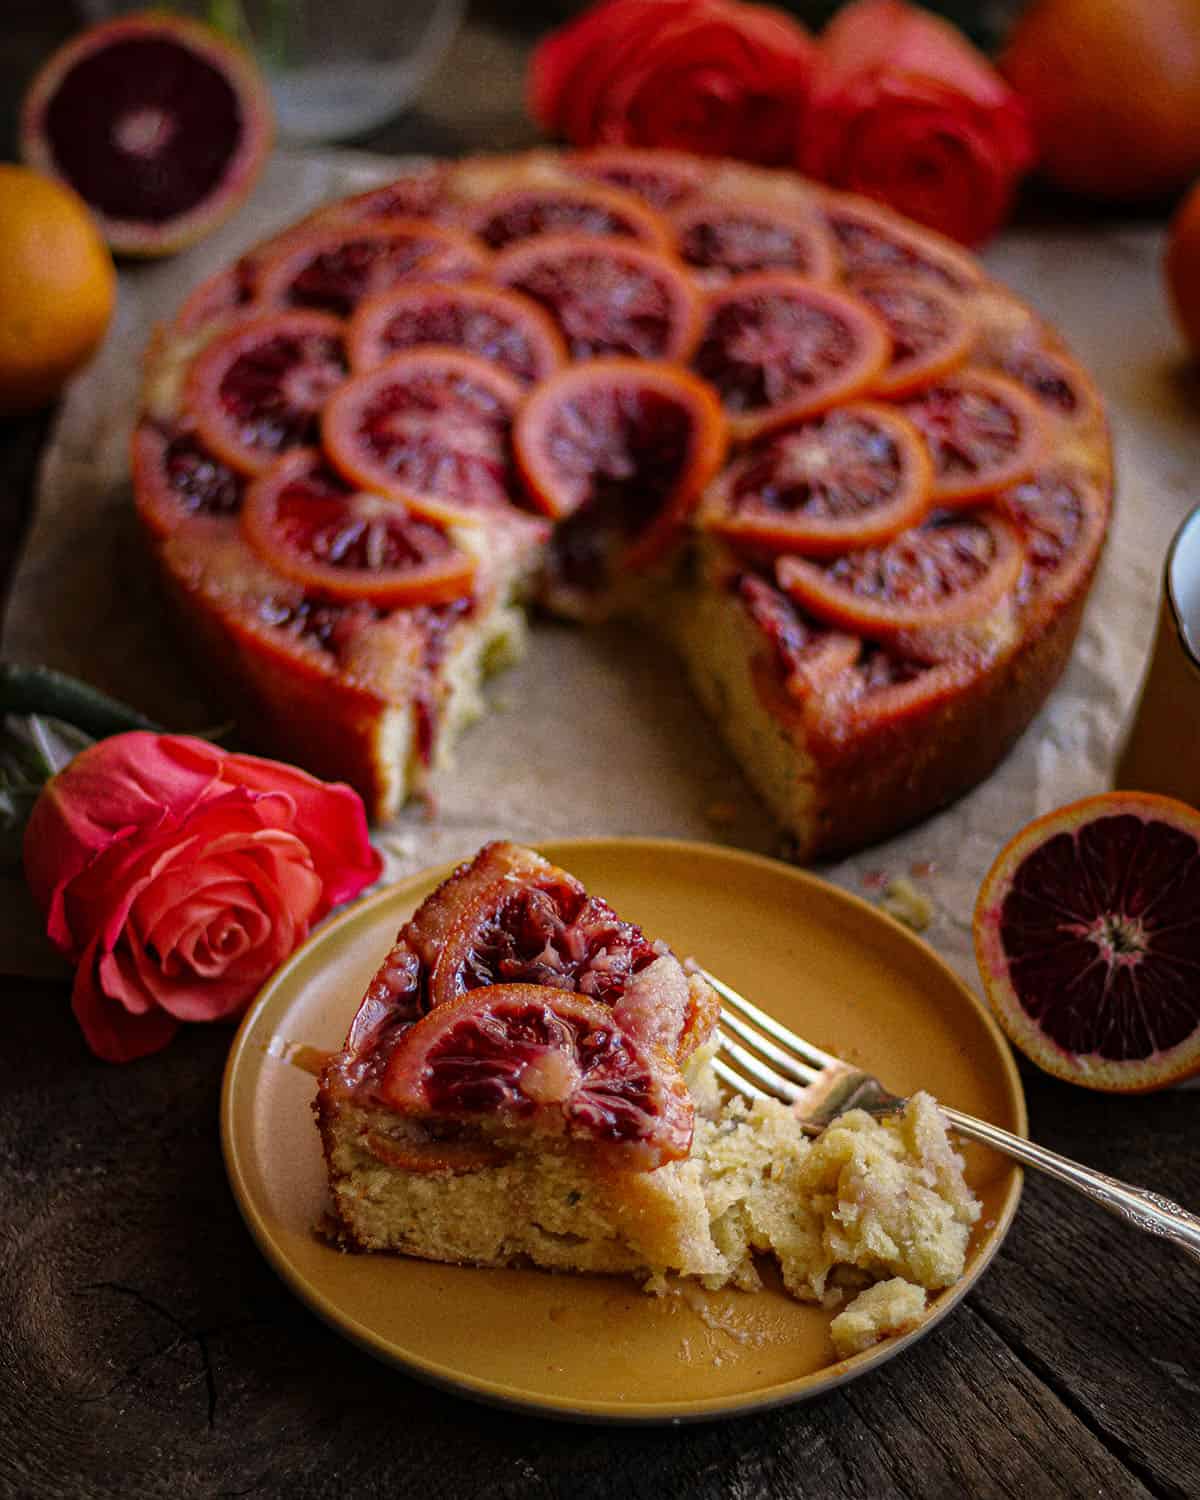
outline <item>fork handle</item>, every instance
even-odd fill
[[[1083,1165],[991,1124],[944,1106],[941,1113],[959,1134],[990,1146],[1026,1165],[1042,1171],[1084,1194],[1109,1212],[1142,1230],[1168,1240],[1187,1251],[1200,1262],[1200,1218],[1165,1196],[1129,1184]]]

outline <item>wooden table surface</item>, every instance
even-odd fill
[[[278,1283],[244,1230],[223,1172],[215,1118],[228,1032],[194,1027],[158,1056],[121,1069],[98,1064],[85,1050],[68,1008],[66,985],[0,978],[7,1116],[0,1144],[0,1497],[389,1496],[391,1500],[600,1496],[744,1500],[801,1495],[866,1500],[900,1497],[1200,1496],[1200,1268],[1177,1252],[1130,1229],[1044,1180],[1029,1180],[1015,1228],[991,1269],[953,1317],[900,1359],[820,1401],[762,1415],[677,1429],[616,1430],[566,1425],[495,1411],[441,1393],[376,1364],[328,1330]],[[1057,1084],[1025,1068],[1032,1133],[1051,1148],[1200,1207],[1200,1092],[1114,1100]],[[520,63],[533,25],[521,36],[498,4],[475,14],[417,109],[364,142],[377,149],[440,152],[521,146],[534,138],[520,110]],[[6,0],[6,35],[0,41],[0,153],[9,148],[16,101],[32,66],[73,24],[67,0]],[[10,561],[31,503],[37,456],[49,430],[47,415],[0,427],[0,568]]]

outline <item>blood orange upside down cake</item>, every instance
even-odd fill
[[[526,602],[581,620],[616,614],[645,621],[677,649],[706,709],[804,857],[853,848],[924,816],[986,775],[1029,721],[1065,664],[1106,532],[1111,490],[1107,430],[1099,396],[1050,326],[954,246],[881,209],[781,173],[661,153],[609,149],[570,156],[547,151],[436,166],[319,210],[199,287],[152,347],[133,453],[137,508],[163,578],[201,657],[260,747],[356,785],[381,819],[421,786],[480,705],[479,680],[519,649]]]
[[[717,999],[706,982],[568,873],[521,846],[497,842],[455,871],[407,922],[370,985],[344,1045],[321,1074],[316,1109],[332,1189],[335,1237],[350,1248],[397,1251],[440,1261],[639,1274],[658,1290],[668,1272],[747,1289],[760,1285],[755,1253],[773,1254],[790,1293],[838,1309],[831,1336],[842,1355],[916,1323],[927,1295],[961,1276],[971,1224],[980,1212],[932,1099],[920,1094],[892,1121],[852,1111],[810,1144],[787,1108],[768,1100],[723,1103],[711,1066]]]

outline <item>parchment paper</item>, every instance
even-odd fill
[[[1200,390],[1189,380],[1162,295],[1159,231],[1143,228],[1111,232],[1083,229],[1018,231],[1002,238],[985,257],[994,273],[1055,320],[1095,376],[1112,408],[1118,465],[1118,507],[1107,553],[1072,662],[1059,688],[1010,756],[985,784],[925,825],[821,872],[848,889],[871,896],[885,876],[910,878],[934,908],[925,936],[971,984],[976,981],[969,923],[979,882],[1001,844],[1033,816],[1105,787],[1153,633],[1164,553],[1174,528],[1200,496]],[[453,771],[440,777],[435,814],[413,807],[377,836],[393,877],[470,853],[487,837],[506,834],[523,840],[587,834],[653,834],[727,842],[766,853],[779,852],[779,836],[695,702],[669,653],[622,626],[588,632],[551,624],[533,629],[528,658],[491,688],[495,712],[465,736]],[[142,567],[129,501],[127,447],[143,347],[156,320],[167,316],[196,282],[255,241],[326,198],[366,187],[398,170],[395,160],[329,151],[276,155],[252,201],[237,218],[197,248],[165,263],[123,272],[116,322],[97,361],[70,391],[43,463],[37,512],[14,585],[2,642],[4,658],[45,663],[75,673],[181,731],[220,721],[221,715],[180,654]],[[0,964],[10,972],[45,972],[46,952],[18,883],[0,889]]]

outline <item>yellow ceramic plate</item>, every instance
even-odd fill
[[[314,1079],[286,1060],[287,1044],[339,1047],[369,979],[403,921],[448,871],[425,873],[370,898],[325,928],[278,972],[246,1016],[232,1048],[223,1092],[221,1126],[228,1175],[245,1220],[267,1258],[296,1294],[333,1327],[382,1359],[471,1396],[554,1415],[601,1421],[675,1421],[728,1415],[810,1397],[872,1368],[923,1334],[965,1294],[998,1248],[1018,1203],[1020,1172],[982,1148],[968,1148],[968,1175],[984,1206],[963,1280],[935,1300],[922,1327],[849,1360],[836,1361],[827,1331],[831,1315],[778,1291],[706,1293],[689,1284],[680,1295],[648,1297],[629,1279],[443,1266],[395,1256],[341,1254],[316,1233],[325,1202],[323,1162],[310,1109]],[[865,903],[795,868],[726,848],[661,840],[610,839],[552,842],[542,851],[682,955],[691,955],[814,1043],[875,1070],[898,1092],[924,1086],[945,1102],[1024,1134],[1026,1121],[1020,1082],[1006,1044],[981,1005],[921,940]]]

